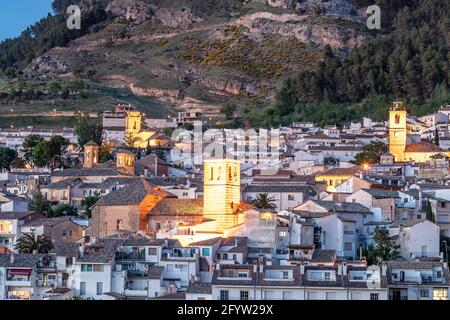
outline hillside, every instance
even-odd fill
[[[10,117],[26,114],[47,113],[55,109],[57,113],[79,110],[92,110],[94,105],[98,111],[109,109],[118,101],[136,104],[151,116],[163,116],[178,110],[200,110],[212,116],[217,115],[225,104],[236,104],[240,110],[271,106],[285,79],[298,73],[317,70],[325,56],[325,47],[330,46],[337,57],[346,57],[351,49],[360,46],[372,37],[365,25],[365,19],[357,1],[343,0],[318,1],[314,0],[286,0],[265,1],[213,0],[78,0],[54,0],[55,14],[44,19],[16,39],[0,44],[0,65],[3,75],[0,85],[0,114]],[[72,31],[65,28],[64,8],[73,1],[83,8],[82,31]]]

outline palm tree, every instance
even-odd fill
[[[260,193],[262,194],[258,194],[256,198],[252,203],[256,207],[260,209],[268,209],[275,210],[277,207],[274,202],[276,201],[274,197],[269,197],[268,193]]]
[[[26,233],[18,239],[15,245],[15,249],[19,251],[19,253],[31,253],[35,254],[40,253],[48,253],[53,247],[51,240],[47,237],[43,235],[36,236],[32,233]]]

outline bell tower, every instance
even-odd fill
[[[136,156],[133,152],[126,150],[121,150],[116,153],[116,167],[119,168],[121,172],[131,175],[135,175],[135,164]]]
[[[213,159],[204,161],[204,198],[203,213],[205,218],[209,218],[216,221],[216,232],[222,232],[235,226],[238,224],[238,217],[236,213],[236,208],[240,203],[240,161],[225,159]]]
[[[85,145],[84,146],[84,160],[83,167],[86,168],[92,168],[99,162],[100,148],[97,143],[91,140]]]
[[[142,127],[142,115],[140,112],[136,111],[129,111],[131,112],[127,112],[126,121],[126,132],[134,137],[136,135],[141,131]]]
[[[405,153],[407,138],[406,119],[407,113],[405,108],[402,102],[394,102],[389,112],[389,152],[394,156],[396,161],[400,161],[401,162],[405,160]]]

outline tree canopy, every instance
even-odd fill
[[[81,113],[77,113],[75,116],[75,130],[78,137],[78,144],[81,148],[90,141],[96,142],[99,146],[102,145],[103,133],[103,127],[102,118],[100,114],[96,117],[90,117],[89,114]]]
[[[380,156],[388,151],[388,146],[384,143],[380,141],[374,141],[364,146],[362,152],[358,153],[355,157],[355,162],[358,164],[372,164],[379,163],[380,159]]]

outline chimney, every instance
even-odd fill
[[[14,253],[11,253],[10,258],[10,263],[13,264],[15,263],[15,258]]]

